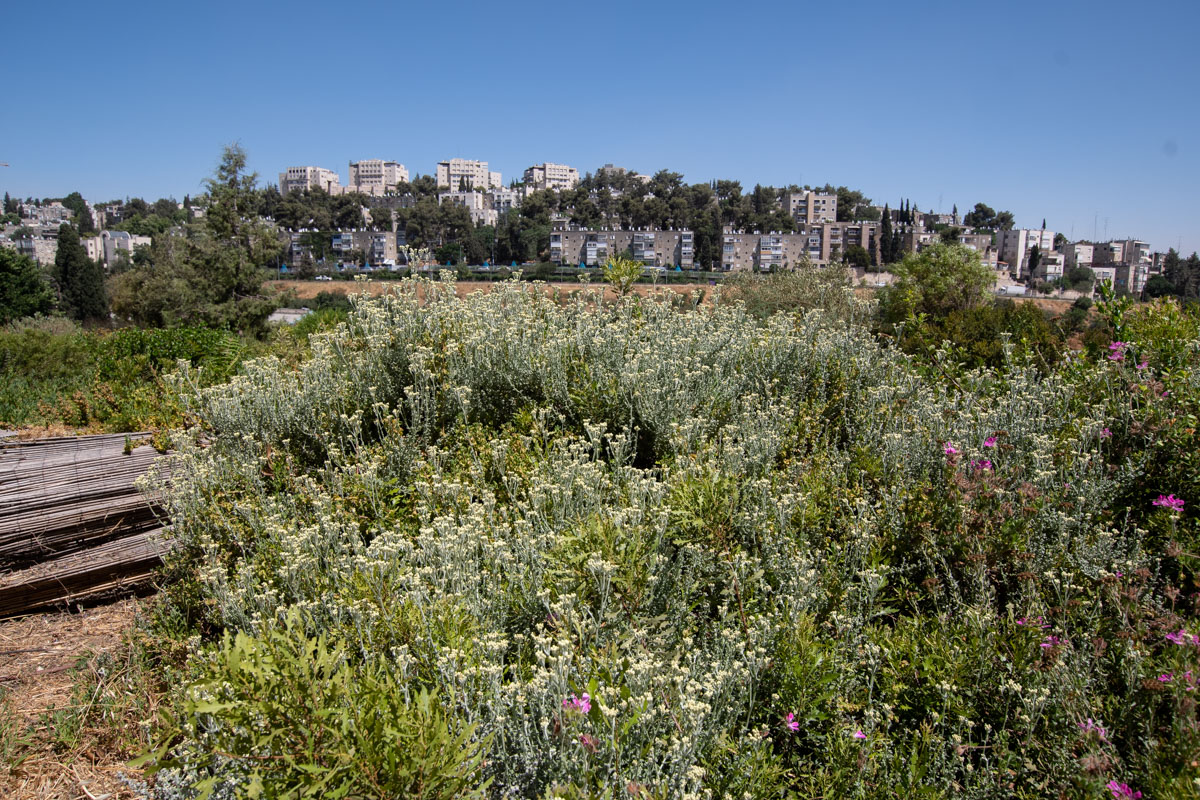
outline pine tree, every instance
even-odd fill
[[[7,191],[4,196],[3,205],[3,213],[7,214],[10,213],[17,213],[19,209],[19,205],[17,201],[11,198]]]
[[[58,285],[61,306],[68,315],[77,320],[98,320],[108,316],[108,306],[102,269],[97,263],[89,259],[80,241],[78,231],[70,224],[64,224],[59,229],[58,248],[55,260],[55,275]]]

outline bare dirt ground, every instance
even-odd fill
[[[137,735],[133,732],[123,740],[114,738],[112,718],[105,719],[104,708],[130,709],[129,699],[112,695],[123,690],[121,659],[127,648],[124,638],[133,624],[141,601],[127,598],[111,604],[74,612],[37,614],[0,621],[0,797],[16,800],[49,798],[55,800],[115,800],[136,796],[121,778],[139,779],[139,771],[125,764],[139,753],[131,746]],[[126,720],[135,727],[137,719]]]

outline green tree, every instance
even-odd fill
[[[1028,271],[1030,275],[1034,274],[1040,265],[1041,259],[1041,254],[1040,247],[1036,244],[1030,249],[1028,259]]]
[[[871,258],[869,252],[862,245],[852,244],[846,248],[843,259],[845,264],[851,267],[865,269],[871,267]]]
[[[3,212],[6,214],[19,214],[19,201],[11,197],[6,191],[3,202]]]
[[[86,202],[78,191],[71,193],[61,201],[63,206],[69,209],[73,212],[77,230],[81,234],[95,233],[96,229],[91,212]]]
[[[62,224],[59,229],[57,254],[55,260],[55,278],[58,284],[61,306],[68,316],[81,321],[99,320],[108,316],[108,304],[102,268],[88,257],[80,241],[78,231],[70,224]]]
[[[969,211],[963,218],[963,224],[970,227],[977,228],[984,228],[989,229],[994,227],[994,223],[996,212],[990,207],[983,203],[977,203],[972,211]]]
[[[45,277],[36,262],[10,248],[0,247],[0,325],[28,316],[48,313],[53,307],[54,297]]]
[[[277,266],[284,248],[273,228],[257,216],[256,175],[247,171],[245,151],[237,144],[226,147],[213,176],[206,181],[205,215],[181,232],[173,232],[156,238],[149,255],[150,265],[137,267],[113,278],[113,308],[118,314],[143,324],[169,326],[195,324],[258,332],[276,304],[263,293],[264,268]]]
[[[891,263],[895,260],[894,244],[890,210],[888,205],[885,203],[882,215],[879,233],[879,244],[880,260],[882,265],[887,265]]]
[[[979,306],[989,299],[988,291],[995,281],[995,272],[982,263],[978,252],[962,245],[937,242],[918,253],[910,253],[892,269],[898,279],[890,286],[881,291],[880,304],[881,317],[887,323],[894,324],[922,315],[938,318],[944,317],[953,311],[960,311]]]
[[[954,226],[949,226],[940,230],[939,237],[940,241],[947,244],[955,244],[959,242],[959,238],[962,232],[961,228]]]

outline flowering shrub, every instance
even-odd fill
[[[398,719],[423,708],[481,756],[446,768],[489,796],[632,797],[939,796],[1167,796],[1200,778],[1194,674],[1200,675],[1192,477],[1172,473],[1145,453],[1167,427],[1160,415],[1198,397],[1194,358],[1164,377],[1153,363],[1139,371],[1136,313],[1124,318],[1127,359],[1074,358],[1049,371],[1015,359],[1002,370],[957,371],[952,380],[877,341],[852,319],[815,310],[755,320],[739,303],[681,309],[669,300],[577,296],[561,302],[515,283],[458,300],[450,283],[406,283],[380,301],[358,301],[344,325],[311,338],[312,357],[295,369],[271,359],[252,362],[228,384],[197,391],[191,410],[202,426],[179,437],[170,477],[157,483],[178,535],[167,598],[174,619],[189,620],[201,673],[164,754],[163,797],[183,796],[200,785],[236,794],[258,776],[267,795],[313,784],[285,744],[293,722],[266,707],[269,691],[236,691],[237,659],[280,640],[310,642],[279,655],[311,673],[319,706],[350,703],[326,685],[360,677],[386,689]]]

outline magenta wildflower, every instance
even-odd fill
[[[867,735],[860,729],[855,731],[853,735],[853,738],[861,740],[866,739]]]
[[[1148,360],[1144,360],[1135,366],[1138,371],[1146,369],[1148,365]]]
[[[1108,427],[1105,427],[1101,430],[1100,435],[1103,438],[1110,438],[1112,434]]]
[[[987,459],[981,460],[973,460],[971,463],[972,468],[982,471],[991,470],[993,465],[991,461]]]
[[[1110,352],[1108,358],[1110,361],[1119,362],[1124,360],[1125,356],[1125,350],[1128,345],[1124,342],[1117,341],[1110,344],[1109,348]]]
[[[1152,505],[1167,508],[1174,511],[1182,511],[1184,506],[1184,501],[1172,495],[1160,495],[1157,499],[1152,502]]]
[[[954,455],[958,453],[958,449],[953,446],[949,441],[944,444],[943,450],[944,454],[949,455]]]
[[[1126,798],[1130,800],[1140,800],[1143,794],[1139,791],[1133,791],[1126,783],[1119,783],[1115,780],[1111,780],[1106,786],[1111,792],[1113,797],[1119,800]]]
[[[997,437],[993,435],[986,438],[981,446],[989,448],[995,447],[997,443]]]
[[[1039,645],[1041,648],[1048,649],[1058,646],[1062,644],[1062,639],[1056,636],[1048,635],[1044,641]]]
[[[1173,678],[1173,673],[1168,672],[1158,676],[1157,680],[1160,682],[1166,683],[1170,682]]]
[[[785,716],[785,727],[791,731],[796,732],[799,728],[799,722],[794,719],[794,713],[790,712]]]
[[[1098,738],[1101,740],[1106,740],[1106,729],[1102,726],[1095,722],[1089,717],[1084,724],[1084,722],[1077,723],[1078,727],[1085,733],[1096,733]]]
[[[1186,632],[1184,629],[1180,629],[1177,633],[1166,633],[1165,638],[1175,644],[1182,645],[1185,643]]]
[[[582,714],[586,714],[590,712],[590,695],[585,691],[580,698],[573,694],[568,698],[564,699],[562,704],[564,709],[578,712]]]
[[[1049,624],[1045,622],[1044,617],[1039,616],[1035,618],[1021,618],[1015,621],[1017,625],[1022,626],[1038,627],[1043,629],[1050,628]]]

